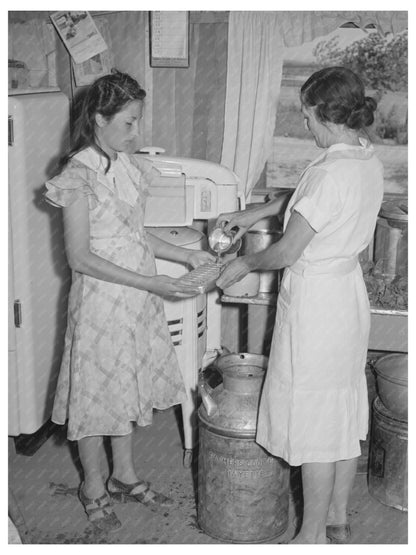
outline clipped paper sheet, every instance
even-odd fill
[[[80,64],[102,52],[107,50],[107,46],[91,16],[87,11],[60,11],[52,14],[51,17],[52,22],[57,30],[75,63]]]
[[[107,50],[94,56],[81,64],[73,63],[74,74],[76,86],[83,86],[91,84],[98,78],[108,74],[111,72],[112,65],[112,57],[109,51]]]

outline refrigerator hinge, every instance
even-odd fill
[[[13,117],[9,115],[8,118],[8,146],[13,146],[14,142],[14,132]]]
[[[14,303],[14,317],[15,327],[19,328],[20,327],[22,326],[22,307],[21,302],[18,298]]]

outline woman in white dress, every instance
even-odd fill
[[[304,508],[302,526],[293,543],[344,543],[349,541],[351,532],[347,519],[347,506],[355,475],[361,440],[365,440],[368,429],[368,403],[365,370],[370,324],[369,302],[358,257],[371,241],[383,196],[383,168],[368,141],[362,137],[362,130],[374,122],[375,100],[365,96],[362,82],[351,70],[333,66],[314,73],[301,88],[302,113],[318,147],[326,149],[302,174],[285,213],[284,234],[280,241],[259,253],[239,257],[228,264],[217,283],[222,289],[241,279],[250,271],[285,268],[277,303],[276,320],[268,367],[260,404],[256,441],[268,451],[295,466],[302,465]],[[276,213],[279,201],[273,201],[258,208],[219,216],[219,223],[226,222],[226,230],[238,225],[235,241],[261,218]]]

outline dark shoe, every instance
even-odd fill
[[[112,498],[119,502],[124,503],[130,501],[134,501],[139,502],[152,509],[156,509],[161,507],[169,508],[174,504],[173,500],[160,493],[153,490],[149,482],[141,480],[131,484],[126,484],[113,477],[109,479],[107,488]]]
[[[92,499],[85,496],[82,488],[83,484],[80,485],[79,492],[79,498],[87,515],[89,521],[97,528],[102,531],[109,532],[119,529],[121,527],[121,523],[117,517],[112,507],[111,499],[106,491],[100,498]]]
[[[351,529],[349,524],[342,524],[338,525],[326,525],[326,535],[330,542],[336,544],[345,544],[350,542],[351,536]]]

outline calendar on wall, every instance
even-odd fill
[[[189,12],[183,11],[154,11],[150,13],[150,63],[151,67],[189,67]]]

